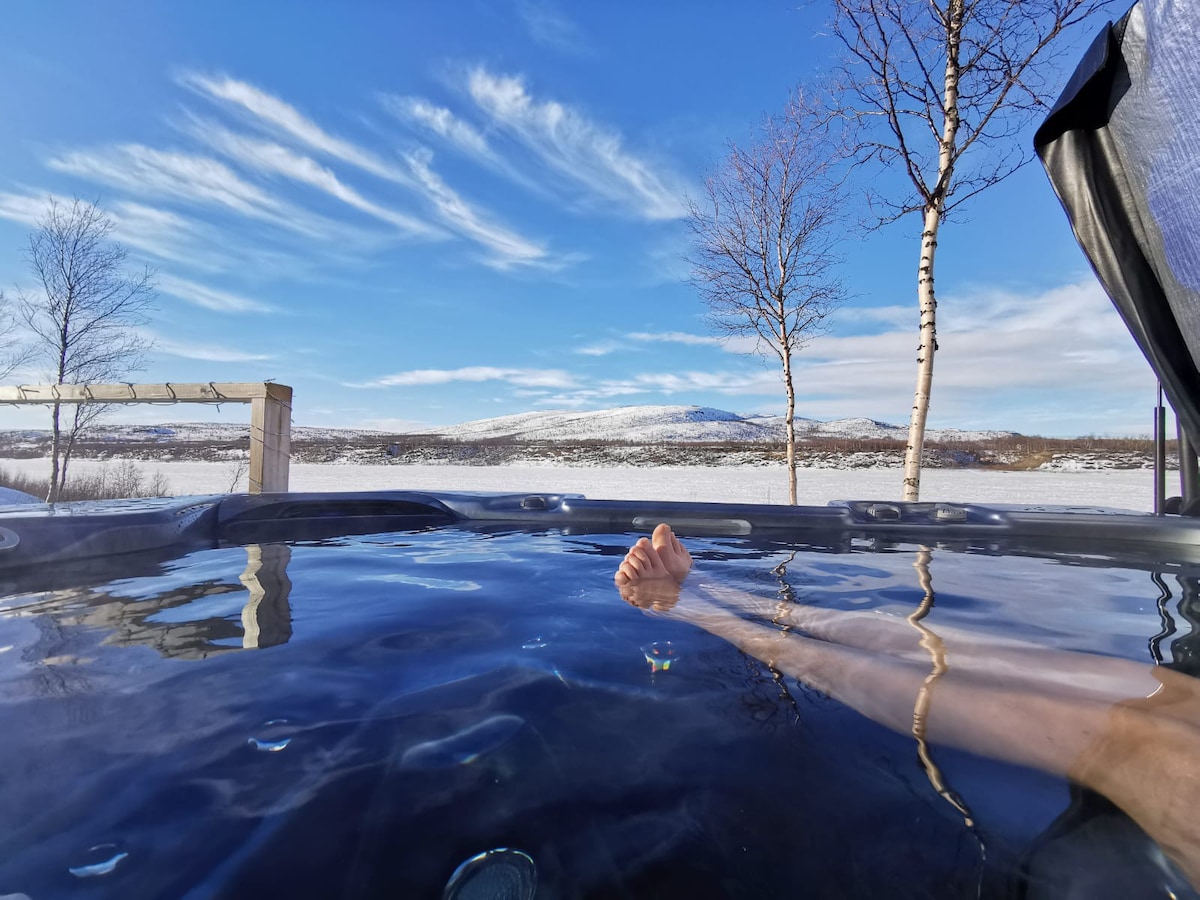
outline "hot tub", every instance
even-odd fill
[[[0,513],[0,724],[0,894],[50,897],[517,897],[809,897],[1156,896],[1189,892],[1167,829],[1082,761],[1078,772],[1011,748],[1004,721],[1057,741],[1058,713],[1020,707],[1021,697],[1067,697],[1065,710],[1154,702],[1154,671],[1195,669],[1200,527],[1194,520],[1096,510],[857,502],[814,508],[589,501],[575,495],[395,493],[266,495],[10,509]],[[678,603],[626,603],[613,586],[613,571],[632,542],[662,520],[671,523],[697,562]],[[976,702],[977,732],[949,723]]]

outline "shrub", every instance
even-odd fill
[[[145,473],[131,460],[123,460],[112,466],[105,464],[83,474],[76,472],[70,476],[60,496],[61,501],[126,499],[170,496],[168,480],[159,472],[147,480]],[[39,479],[0,468],[0,485],[27,493],[40,498],[47,495],[49,478]]]

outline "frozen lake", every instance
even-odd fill
[[[591,499],[624,499],[708,502],[787,503],[787,484],[783,469],[759,467],[613,467],[523,466],[337,465],[293,463],[289,474],[292,491],[438,490],[582,493]],[[933,501],[1091,505],[1149,512],[1153,507],[1153,478],[1151,470],[1123,470],[1072,472],[1019,472],[931,469],[922,474],[922,500]],[[898,499],[902,476],[899,468],[851,470],[803,469],[798,472],[800,504],[821,506],[834,499]],[[228,492],[236,467],[224,462],[145,462],[137,463],[150,477],[161,470],[175,495]],[[49,461],[0,459],[1,468],[44,478],[48,475]],[[72,468],[85,471],[105,463],[84,460],[71,462]],[[1167,494],[1178,493],[1178,475],[1170,472]],[[244,474],[237,490],[247,489]]]

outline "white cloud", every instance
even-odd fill
[[[211,362],[222,362],[226,363],[266,361],[272,359],[271,355],[246,352],[228,347],[170,340],[155,334],[146,333],[154,341],[153,352],[175,357]]]
[[[657,333],[635,332],[625,335],[628,339],[639,342],[661,342],[700,346],[702,345],[719,346],[725,343],[724,339],[718,337],[697,335],[683,332],[672,332]]]
[[[35,226],[45,217],[50,200],[54,200],[60,204],[69,206],[72,200],[51,194],[23,194],[0,193],[0,217],[29,226]]]
[[[364,213],[394,226],[407,233],[429,236],[438,234],[439,230],[415,218],[382,206],[367,199],[357,191],[343,183],[334,172],[312,159],[273,142],[256,139],[237,134],[210,122],[198,121],[190,130],[193,135],[209,144],[214,150],[248,167],[272,174],[277,174],[317,189]]]
[[[575,349],[575,353],[581,355],[597,357],[608,355],[624,348],[623,344],[613,341],[583,346]]]
[[[428,154],[410,154],[407,158],[412,173],[425,190],[427,197],[435,206],[443,220],[458,233],[480,244],[491,252],[489,263],[500,269],[506,269],[516,265],[547,265],[551,263],[546,249],[497,224],[488,221],[484,215],[469,204],[451,188],[430,168]]]
[[[450,110],[418,97],[389,95],[385,94],[381,98],[385,108],[403,121],[416,124],[428,129],[451,144],[472,155],[493,163],[496,158],[484,135],[469,123],[459,118]]]
[[[221,312],[248,313],[262,313],[276,310],[272,305],[170,275],[160,275],[156,279],[158,290],[203,308]]]
[[[48,160],[51,169],[113,186],[136,194],[171,197],[224,208],[247,217],[269,222],[280,227],[312,236],[321,236],[322,230],[311,217],[273,197],[241,178],[226,165],[215,159],[182,152],[157,150],[136,143],[97,151],[75,151]]]
[[[577,55],[585,55],[589,50],[579,27],[549,0],[517,0],[517,9],[531,38],[536,42],[561,52]]]
[[[403,170],[365,149],[327,132],[291,105],[251,84],[224,76],[207,76],[192,72],[184,72],[178,79],[181,84],[210,98],[238,107],[259,121],[325,154],[341,160],[387,180],[407,184],[410,180]]]
[[[1113,408],[1131,408],[1141,401],[1150,406],[1154,383],[1153,375],[1102,289],[1091,279],[1029,295],[993,289],[944,295],[939,301],[939,351],[936,357],[930,422],[937,427],[974,427],[983,422],[993,427],[1015,427],[1013,420],[1036,418],[1048,433],[1143,433],[1147,428],[1133,420],[1117,424],[1110,414]],[[894,328],[872,335],[818,337],[795,360],[803,414],[819,416],[860,414],[902,422],[911,406],[916,374],[915,355],[916,335],[914,310],[911,328]],[[1038,410],[1056,410],[1048,419]]]
[[[482,366],[475,366],[450,370],[438,369],[413,370],[387,376],[364,383],[345,385],[349,387],[432,386],[459,382],[474,383],[499,381],[523,387],[567,388],[575,385],[575,377],[561,370],[525,369]]]
[[[480,67],[469,73],[467,85],[470,96],[496,126],[508,132],[560,174],[584,186],[590,193],[651,220],[682,218],[685,213],[682,188],[652,171],[650,164],[625,150],[620,134],[591,121],[575,109],[554,101],[538,101],[530,95],[520,78],[493,75]]]
[[[414,189],[429,203],[446,227],[486,248],[491,254],[484,262],[498,269],[506,269],[519,265],[561,266],[564,260],[551,263],[545,248],[490,220],[488,215],[474,207],[431,170],[428,153],[410,153],[405,157],[406,166],[396,165],[351,142],[331,134],[286,102],[250,84],[227,77],[212,77],[186,72],[179,79],[182,84],[208,97],[231,105],[252,116],[256,122],[318,151],[376,176]],[[272,150],[270,164],[286,169],[289,176],[340,194],[343,201],[369,205],[377,212],[383,208],[357,195],[351,196],[332,174],[292,154],[290,159]]]

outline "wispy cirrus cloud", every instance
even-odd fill
[[[168,210],[128,200],[120,200],[106,205],[106,212],[114,223],[116,240],[128,248],[135,248],[161,261],[186,264],[189,268],[210,271],[222,271],[246,266],[246,248],[232,248],[219,232],[206,224]],[[0,193],[0,217],[35,227],[47,211],[50,200],[69,206],[74,199],[49,192],[31,192],[26,194]],[[269,264],[295,272],[296,260],[290,260],[285,267],[278,255],[257,247],[253,249],[254,263],[260,267]]]
[[[419,194],[446,228],[483,246],[489,253],[484,262],[499,270],[528,265],[560,266],[566,262],[565,256],[551,264],[548,249],[496,222],[495,217],[466,200],[433,171],[429,152],[415,152],[405,155],[404,164],[396,164],[350,141],[330,133],[290,104],[253,85],[225,76],[207,76],[188,71],[179,76],[180,83],[211,99],[230,105],[251,117],[259,125],[371,174],[412,189]],[[286,159],[275,153],[272,161],[297,175],[301,173],[312,183],[320,182],[333,189],[328,177],[294,159]],[[461,140],[463,132],[458,130],[454,132]]]
[[[468,73],[467,92],[494,126],[505,131],[562,176],[583,186],[590,194],[646,219],[655,220],[677,219],[684,216],[683,190],[672,175],[655,173],[650,163],[626,150],[620,133],[592,121],[579,111],[557,101],[536,99],[531,95],[522,79],[512,76],[496,75],[479,66]]]
[[[188,131],[219,153],[245,166],[265,173],[281,176],[317,189],[368,215],[394,226],[410,235],[437,236],[441,230],[413,217],[375,203],[341,181],[333,171],[312,159],[279,144],[238,134],[209,121],[195,120]]]
[[[420,369],[397,373],[362,383],[346,383],[346,387],[369,388],[427,386],[462,383],[503,382],[522,387],[561,389],[575,386],[577,382],[574,376],[562,370],[493,367],[489,366],[474,366],[454,369]]]
[[[721,337],[707,336],[675,331],[654,333],[646,332],[635,332],[625,335],[630,340],[645,343],[659,342],[664,343],[676,343],[697,346],[721,346],[725,341]]]
[[[517,0],[516,7],[530,37],[537,43],[564,53],[574,55],[587,55],[590,50],[582,32],[576,23],[550,0]]]
[[[283,133],[320,152],[355,166],[378,177],[404,184],[411,182],[408,175],[402,168],[358,145],[328,132],[289,103],[251,84],[226,76],[209,76],[194,72],[183,72],[176,78],[180,84],[210,99],[227,103],[247,113],[257,122]]]
[[[139,195],[172,198],[222,208],[246,217],[268,222],[276,226],[310,236],[320,236],[325,230],[316,218],[272,196],[257,186],[243,179],[223,163],[210,157],[177,151],[164,151],[137,144],[127,144],[93,151],[73,151],[50,159],[46,164],[53,170],[101,183]]]
[[[153,352],[169,356],[208,362],[232,363],[241,362],[259,362],[271,360],[271,355],[247,352],[225,346],[178,341],[165,338],[159,335],[147,332],[147,336],[153,340]]]
[[[431,168],[429,154],[413,153],[406,157],[412,173],[449,227],[485,247],[491,253],[485,261],[496,268],[506,269],[521,265],[546,266],[554,265],[546,248],[488,219],[445,183]]]
[[[48,204],[52,201],[68,206],[72,201],[68,198],[48,193],[36,194],[19,194],[0,192],[0,218],[5,219],[29,226],[36,226],[44,217],[48,209]]]
[[[497,161],[496,155],[481,132],[469,123],[455,115],[452,111],[419,97],[382,94],[380,99],[385,109],[402,121],[419,126],[435,134],[447,142],[470,155],[489,162]]]
[[[573,352],[579,355],[592,356],[604,356],[624,350],[641,350],[640,345],[663,343],[671,343],[689,346],[713,346],[729,352],[742,353],[753,352],[757,342],[755,339],[726,338],[675,331],[666,332],[631,332],[608,340],[600,341],[576,348]]]
[[[276,311],[276,307],[269,304],[174,276],[160,274],[156,280],[157,290],[203,308],[219,312],[242,313],[263,313]]]

